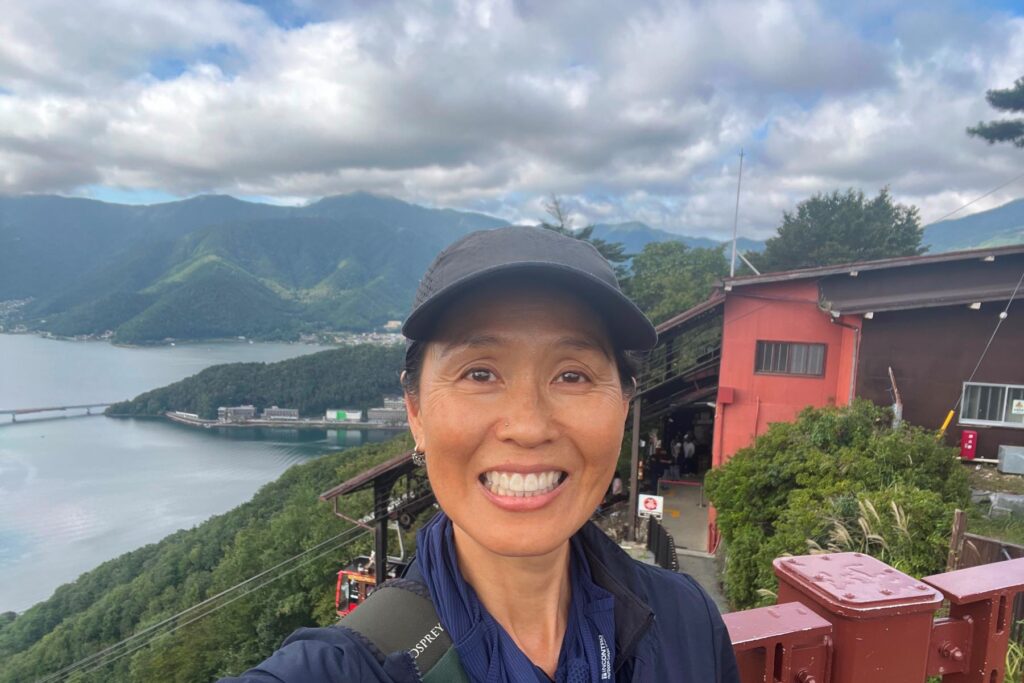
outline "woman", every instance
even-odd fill
[[[630,351],[651,349],[657,340],[653,326],[620,290],[611,267],[590,244],[540,228],[510,227],[470,234],[441,253],[422,280],[413,309],[402,330],[410,340],[402,381],[417,455],[424,463],[441,511],[418,534],[417,559],[410,576],[425,585],[442,629],[451,639],[463,672],[470,681],[691,681],[695,683],[738,682],[730,641],[714,604],[691,578],[634,561],[587,519],[600,502],[614,473],[628,410],[636,385]],[[382,653],[342,621],[338,627],[300,630],[269,659],[239,681],[418,681],[421,673],[409,652]]]

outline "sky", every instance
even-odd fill
[[[1024,72],[1024,0],[837,1],[785,0],[686,2],[559,0],[313,2],[309,0],[63,0],[0,0],[0,194],[51,193],[146,204],[212,192],[283,204],[299,204],[329,195],[365,190],[431,206],[483,211],[514,221],[536,221],[551,195],[557,195],[576,223],[638,221],[673,232],[724,239],[731,236],[740,149],[744,154],[738,233],[758,239],[772,235],[785,212],[815,193],[856,187],[871,196],[887,186],[899,202],[916,205],[925,224],[1024,172],[1024,150],[969,138],[965,127],[1000,116],[983,99],[986,89],[1010,87]],[[956,215],[988,209],[1024,195],[1021,178]]]

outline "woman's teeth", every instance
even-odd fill
[[[523,474],[517,472],[513,473],[494,471],[488,471],[481,478],[483,484],[493,493],[500,496],[521,497],[530,497],[547,493],[555,489],[561,482],[563,472],[556,470],[546,472]]]

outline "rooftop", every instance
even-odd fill
[[[865,272],[960,261],[993,261],[1002,256],[1024,254],[1024,244],[1000,247],[977,249],[874,260],[834,265],[728,278],[722,279],[722,286],[727,291],[743,286],[815,278],[843,274],[848,275]]]

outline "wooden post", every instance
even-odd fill
[[[947,572],[953,571],[959,569],[959,564],[963,548],[964,540],[964,535],[966,531],[966,513],[962,510],[956,509],[954,513],[950,543],[946,569]]]
[[[628,517],[628,540],[636,541],[636,522],[638,494],[639,445],[640,433],[641,399],[638,395],[634,400],[633,405],[631,456],[630,489]]]

